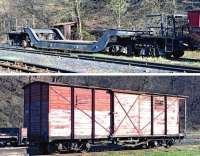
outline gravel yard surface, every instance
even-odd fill
[[[124,155],[128,153],[130,155],[141,156],[145,156],[145,154],[140,154],[137,152],[154,152],[161,151],[165,153],[166,152],[175,151],[177,150],[181,152],[184,149],[196,149],[196,148],[200,149],[199,143],[196,142],[200,140],[198,139],[185,139],[180,142],[182,143],[178,143],[173,146],[169,148],[160,147],[156,148],[144,149],[125,149],[119,150],[118,148],[117,152],[114,150],[109,150],[109,147],[108,147],[104,150],[100,148],[99,152],[79,153],[80,152],[72,153],[59,154],[57,153],[51,154],[46,156],[82,156],[100,156],[104,155],[107,156],[109,153],[113,155]],[[40,155],[38,150],[40,149],[37,147],[32,147],[27,149],[27,147],[15,147],[17,148],[12,147],[8,147],[6,148],[0,148],[0,155],[3,156],[28,156],[28,152],[31,155],[40,156],[44,156],[46,155]],[[186,156],[188,156],[187,154]],[[122,154],[119,154],[120,153]]]
[[[11,74],[22,73],[20,72],[15,70],[9,69],[4,68],[0,67],[0,74],[9,73],[7,74]]]
[[[94,61],[80,60],[70,58],[66,58],[54,56],[50,56],[37,54],[24,53],[20,52],[16,52],[5,50],[0,50],[0,59],[7,59],[21,62],[37,64],[60,69],[71,71],[79,73],[167,73],[171,72],[169,71],[154,69],[140,67],[136,67],[125,65],[121,65],[110,63],[98,62]]]
[[[27,148],[25,147],[8,147],[6,148],[0,148],[0,155],[3,156],[28,156],[29,154],[27,152]]]

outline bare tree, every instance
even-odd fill
[[[117,21],[117,27],[120,28],[121,26],[121,20],[122,16],[127,10],[128,4],[126,0],[111,0],[109,5],[108,5],[112,12],[113,12],[114,16],[114,17]]]
[[[145,24],[143,20],[145,15],[153,12],[168,13],[173,13],[177,10],[184,10],[185,5],[179,0],[101,0],[97,1],[93,0],[33,0],[0,0],[0,24],[3,25],[2,22],[5,17],[11,17],[21,22],[19,26],[25,26],[48,27],[56,23],[70,21],[76,21],[78,24],[77,35],[79,39],[82,39],[84,34],[88,27],[95,28],[97,24],[101,27],[101,23],[104,27],[116,25],[117,28],[124,27],[129,28],[135,26],[141,27]]]
[[[80,8],[81,2],[81,0],[74,0],[74,7],[75,15],[77,20],[78,28],[78,35],[79,39],[83,39],[82,30],[82,23],[81,12],[80,14],[81,10],[81,6]]]

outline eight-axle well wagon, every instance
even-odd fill
[[[148,147],[161,146],[161,145],[170,146],[174,144],[176,140],[181,140],[184,136],[186,125],[186,101],[187,97],[183,96],[162,94],[138,92],[136,91],[118,90],[94,87],[76,86],[43,82],[38,81],[27,85],[24,88],[24,126],[28,128],[28,136],[30,145],[40,144],[44,150],[44,145],[50,152],[53,148],[59,151],[82,150],[89,150],[91,146],[101,142],[110,142],[114,144],[138,146],[140,145],[144,145]]]

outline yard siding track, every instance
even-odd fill
[[[122,148],[114,149],[108,147],[108,149],[106,150],[101,149],[101,150],[85,153],[84,152],[82,153],[76,152],[78,153],[66,153],[60,154],[56,153],[47,155],[40,155],[37,148],[33,148],[34,152],[34,154],[31,154],[29,153],[31,150],[27,148],[29,147],[12,147],[0,148],[0,155],[3,156],[26,156],[30,155],[43,156],[92,156],[96,155],[98,156],[105,155],[109,153],[112,153],[113,156],[116,152],[116,154],[120,154],[120,152],[123,156],[123,153],[127,153],[132,154],[130,153],[137,155],[137,153],[144,151],[150,152],[159,151],[167,152],[168,151],[181,150],[187,148],[200,148],[200,146],[199,144],[197,145],[181,143],[182,144],[176,144],[176,145],[169,148],[160,147],[147,149],[126,149]]]
[[[0,46],[0,49],[3,50],[7,50],[19,52],[28,53],[42,54],[45,55],[62,57],[76,59],[100,62],[111,63],[115,64],[132,66],[148,68],[155,69],[164,70],[173,72],[188,73],[200,73],[200,68],[196,67],[185,66],[179,65],[174,65],[157,63],[140,61],[130,60],[119,59],[113,58],[98,57],[89,55],[85,55],[81,54],[67,53],[56,51],[51,51],[37,50],[33,50],[18,48],[8,47],[4,47]],[[194,59],[193,59],[194,61],[196,60]]]
[[[164,152],[163,154],[165,154],[165,152],[175,151],[181,151],[185,149],[186,148],[190,148],[199,149],[200,146],[198,145],[176,145],[178,146],[173,146],[169,148],[160,147],[148,149],[135,149],[119,150],[111,151],[113,150],[107,151],[92,152],[86,153],[73,153],[59,154],[57,153],[49,155],[36,155],[39,156],[100,156],[109,155],[109,154],[114,156],[115,154],[118,155],[124,155],[126,154],[132,156],[132,155],[137,156],[145,156],[145,154],[142,155],[141,152],[153,152],[151,153],[158,152]],[[187,156],[189,156],[188,154]]]
[[[71,71],[69,71],[64,70],[48,67],[36,64],[32,64],[23,62],[13,61],[5,59],[0,59],[0,67],[5,69],[14,71],[18,72],[31,73],[75,73]]]
[[[126,60],[122,59],[105,58],[101,57],[97,57],[89,56],[79,55],[79,59],[91,60],[95,61],[104,62],[114,63],[119,64],[133,66],[137,66],[141,67],[148,68],[158,69],[171,71],[175,72],[192,73],[200,73],[200,68],[194,67],[182,66],[176,65],[162,64],[149,62],[139,61]]]

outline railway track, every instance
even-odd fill
[[[129,60],[113,58],[107,57],[109,58],[93,56],[85,54],[72,53],[66,52],[67,53],[56,51],[50,51],[38,50],[34,50],[18,48],[8,47],[4,47],[0,46],[0,50],[6,50],[18,52],[28,53],[32,53],[45,55],[62,57],[69,58],[85,60],[92,61],[102,62],[118,64],[132,66],[148,68],[155,69],[164,70],[172,72],[189,73],[200,73],[200,68],[196,67],[187,66],[179,65],[174,65],[157,63],[141,61]],[[191,59],[194,60],[195,62],[195,59]]]
[[[199,147],[199,145],[183,145],[179,144],[181,145],[176,145],[169,148],[159,147],[150,148],[144,149],[123,149],[107,150],[95,151],[86,153],[82,152],[72,153],[64,153],[60,154],[56,153],[49,155],[37,155],[40,156],[92,156],[96,155],[95,156],[109,155],[130,155],[141,156],[141,152],[145,156],[145,152],[165,152],[163,153],[167,152],[176,151],[176,150],[181,151],[185,149],[186,148],[190,148],[198,149]]]
[[[13,61],[4,59],[0,59],[0,66],[1,68],[13,71],[27,73],[74,73],[70,71],[62,70],[58,69],[44,66],[36,64],[32,64],[23,62]]]
[[[132,154],[137,155],[141,155],[141,151],[142,153],[145,152],[168,152],[177,150],[180,151],[184,150],[186,148],[190,148],[198,149],[199,147],[199,145],[178,145],[165,149],[167,148],[160,147],[148,149],[128,149],[124,150],[124,149],[113,150],[103,151],[105,150],[99,151],[95,151],[87,153],[80,152],[72,153],[63,153],[61,154],[57,153],[46,155],[40,155],[37,151],[33,154],[28,153],[29,150],[30,152],[30,148],[28,151],[28,147],[14,147],[0,148],[0,150],[1,156],[26,156],[30,155],[45,156],[92,156],[97,155],[95,156],[108,155],[109,153],[112,155],[119,155],[119,154],[123,155],[127,154],[132,155]]]
[[[98,57],[89,56],[79,55],[80,60],[81,59],[97,61],[103,62],[114,63],[125,65],[133,66],[137,66],[142,67],[156,69],[165,70],[173,72],[177,72],[190,73],[200,73],[200,68],[194,67],[183,66],[177,65],[162,64],[149,62],[139,61],[126,60],[120,59],[115,59],[111,58],[107,59],[106,58]]]

